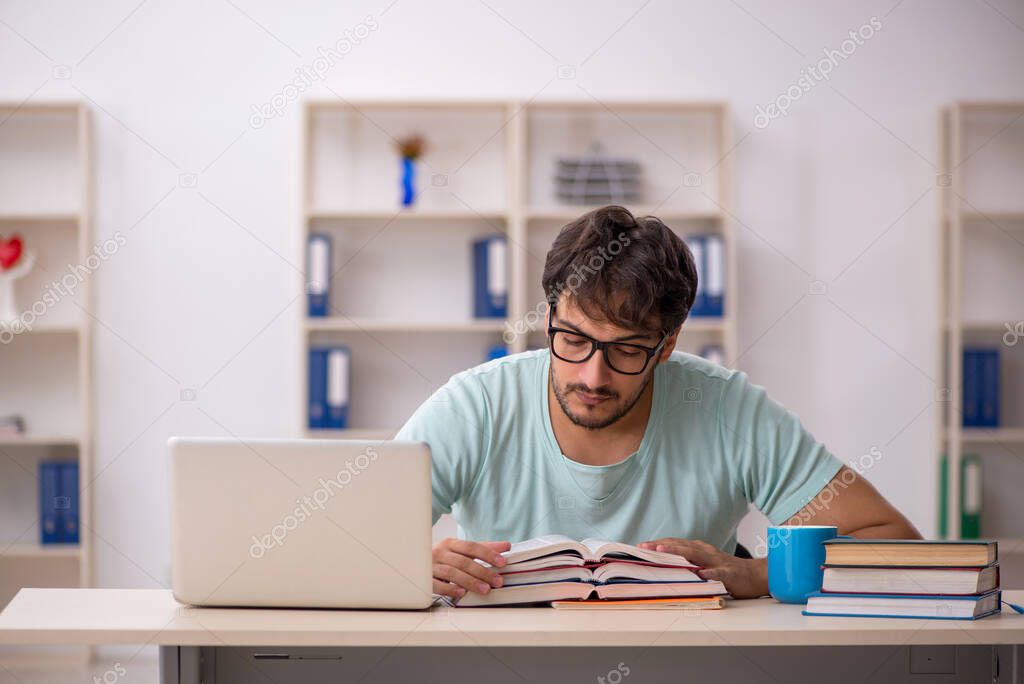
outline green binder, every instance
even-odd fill
[[[979,539],[981,534],[982,498],[982,462],[980,454],[962,454],[961,465],[959,506],[961,517],[961,539]],[[947,514],[949,502],[948,465],[948,456],[944,453],[940,462],[939,529],[939,537],[943,539],[948,538]]]

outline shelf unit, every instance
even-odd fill
[[[961,462],[967,449],[982,457],[982,537],[999,538],[1004,555],[1024,553],[1024,510],[1019,502],[1019,484],[1024,473],[1024,382],[1024,338],[1012,345],[1004,342],[1003,335],[1024,325],[1024,213],[1024,199],[1019,191],[1024,183],[1024,102],[958,102],[945,109],[940,115],[941,169],[937,180],[940,187],[941,294],[940,331],[941,350],[940,375],[949,391],[948,401],[937,402],[941,408],[939,446],[948,456],[949,497],[954,503],[961,486]],[[997,428],[963,427],[963,349],[978,344],[1000,349],[1001,426]],[[951,539],[961,537],[960,506],[949,505],[946,523]]]
[[[730,208],[732,139],[728,105],[720,102],[472,101],[307,101],[303,117],[301,254],[311,233],[327,232],[332,238],[331,312],[321,319],[300,315],[302,387],[298,417],[301,434],[310,437],[389,438],[413,411],[454,373],[483,362],[489,347],[505,344],[510,353],[546,346],[542,318],[534,314],[545,304],[539,281],[546,254],[559,228],[595,207],[560,204],[553,193],[556,157],[585,153],[597,141],[610,156],[637,158],[644,166],[644,201],[628,207],[637,215],[656,215],[682,236],[717,232],[725,241],[727,307],[721,318],[693,318],[685,324],[678,348],[695,353],[707,343],[721,346],[726,359],[736,359],[737,249]],[[352,349],[350,430],[307,430],[308,350],[313,344],[346,344]],[[477,237],[502,233],[508,240],[508,319],[473,319],[470,244]],[[424,135],[428,149],[418,164],[418,198],[414,208],[399,207],[399,163],[394,140],[413,133]]]
[[[19,311],[46,304],[30,329],[17,334],[0,346],[0,376],[4,377],[0,401],[0,414],[19,413],[26,419],[26,434],[0,437],[0,609],[23,586],[57,586],[86,587],[91,585],[91,530],[92,424],[92,321],[78,307],[91,309],[91,277],[78,278],[73,288],[68,282],[55,298],[50,284],[67,274],[69,265],[86,264],[93,248],[91,221],[91,145],[89,109],[80,102],[0,103],[0,235],[22,234],[26,251],[35,251],[37,259],[33,270],[14,285]],[[39,541],[38,463],[45,459],[78,461],[79,467],[79,545],[42,545]],[[74,659],[89,656],[87,650],[71,654]]]

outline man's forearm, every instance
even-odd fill
[[[906,519],[872,525],[847,532],[849,536],[866,539],[922,539],[921,534]]]

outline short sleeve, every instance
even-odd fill
[[[489,411],[482,386],[471,372],[462,372],[454,376],[420,405],[396,435],[394,439],[426,442],[430,446],[432,465],[432,511],[434,524],[444,514],[451,513],[453,505],[460,501],[471,489],[487,458],[491,432]]]
[[[829,483],[842,467],[842,463],[805,429],[797,416],[769,397],[763,388],[749,383],[745,374],[736,372],[727,380],[723,391],[719,413],[719,430],[726,456],[730,459],[735,470],[735,480],[742,489],[746,498],[769,518],[774,525],[782,524],[805,507]]]

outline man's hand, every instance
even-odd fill
[[[509,550],[512,545],[508,542],[475,542],[451,538],[447,538],[434,545],[432,554],[433,564],[433,591],[438,594],[454,598],[463,597],[468,590],[487,595],[492,587],[502,587],[502,578],[498,573],[477,562],[477,558],[495,567],[503,567],[506,563],[501,553]]]
[[[741,559],[726,553],[706,542],[673,538],[664,538],[637,544],[641,549],[671,553],[683,556],[690,562],[703,568],[697,573],[704,579],[721,580],[733,598],[755,598],[768,594],[767,563],[765,559]]]

